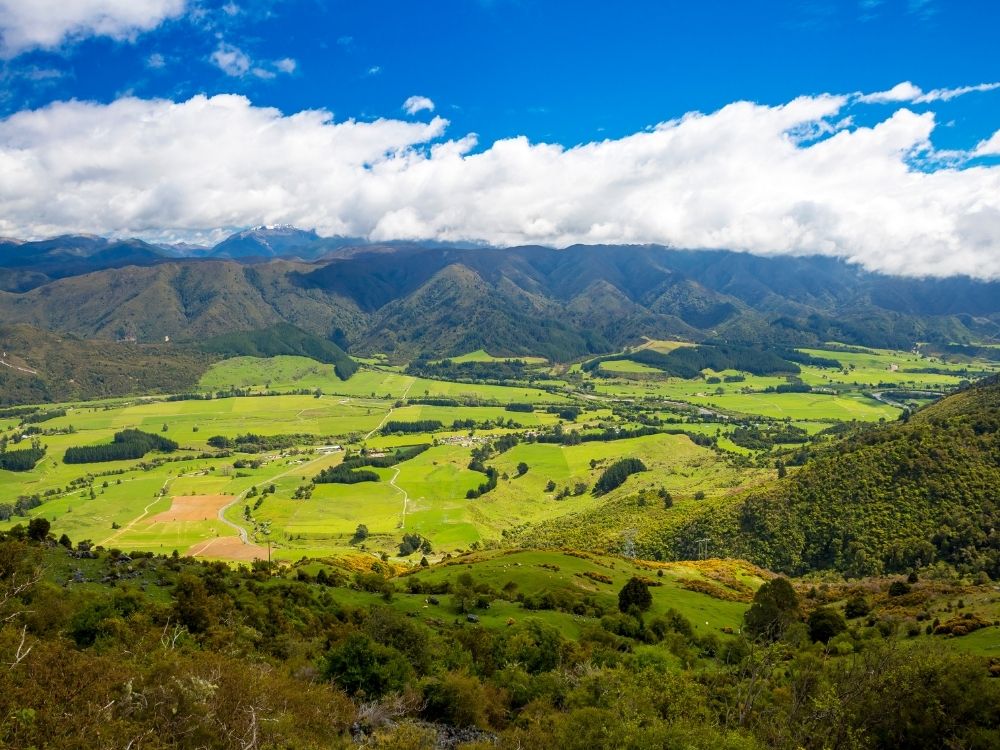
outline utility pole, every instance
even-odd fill
[[[272,569],[271,564],[271,528],[270,521],[265,521],[260,525],[267,541],[268,557],[268,575],[270,578]]]

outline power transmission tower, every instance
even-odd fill
[[[636,557],[635,537],[636,533],[636,528],[629,528],[623,532],[623,556],[632,559]]]
[[[693,542],[697,545],[698,553],[698,559],[701,560],[707,559],[709,547],[711,539],[706,537],[707,538],[698,539]]]

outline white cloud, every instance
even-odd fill
[[[234,77],[242,77],[250,71],[252,63],[250,57],[237,47],[221,41],[210,57],[211,62],[227,75]]]
[[[402,109],[410,115],[415,115],[422,111],[434,112],[435,105],[432,100],[424,96],[415,95],[407,98],[403,104]]]
[[[166,58],[160,53],[152,53],[147,59],[146,63],[149,68],[156,69],[163,69],[166,65]]]
[[[305,111],[289,115],[255,106],[242,96],[225,95],[178,102],[124,98],[108,104],[62,102],[0,120],[0,236],[40,236],[79,231],[176,238],[204,236],[219,228],[285,222],[318,229],[321,233],[384,238],[484,240],[497,244],[658,243],[691,248],[725,248],[769,255],[813,253],[841,257],[887,272],[1000,278],[1000,166],[919,170],[909,164],[915,154],[929,154],[935,115],[899,109],[870,127],[842,123],[849,96],[805,96],[778,107],[738,101],[710,114],[692,113],[628,136],[566,148],[519,137],[501,140],[476,153],[475,136],[445,137],[446,121],[437,116],[427,123],[392,119],[336,122],[327,111]],[[791,133],[828,133],[822,139],[802,140]]]
[[[979,143],[973,152],[973,156],[987,156],[1000,155],[1000,129],[989,138]]]
[[[211,62],[228,75],[234,77],[243,77],[249,73],[255,77],[264,80],[273,80],[279,73],[292,74],[297,68],[297,62],[291,58],[285,58],[270,62],[265,62],[258,64],[247,54],[239,48],[221,41],[210,57]]]
[[[1000,82],[984,83],[975,85],[952,88],[944,88],[936,89],[926,92],[911,82],[907,81],[898,84],[889,90],[867,94],[857,95],[857,101],[864,103],[895,103],[907,101],[917,103],[930,103],[938,101],[947,101],[971,93],[987,92],[1000,88]]]
[[[1000,82],[995,82],[947,89],[936,89],[915,98],[914,101],[918,103],[927,103],[937,101],[948,101],[955,98],[970,93],[987,92],[1000,88]]]
[[[858,101],[865,103],[881,103],[911,101],[924,94],[921,89],[910,82],[906,81],[898,84],[889,90],[858,96]]]
[[[0,56],[9,58],[27,50],[37,48],[50,49],[58,47],[64,43],[92,36],[104,36],[119,40],[131,39],[140,32],[148,31],[160,25],[164,20],[178,16],[185,10],[186,0],[0,0]]]

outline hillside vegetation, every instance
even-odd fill
[[[25,404],[102,398],[116,396],[174,392],[193,388],[214,359],[211,355],[166,344],[157,345],[85,340],[69,335],[60,335],[22,325],[0,325],[0,349],[7,354],[6,360],[11,366],[0,366],[0,405]]]
[[[591,544],[603,549],[620,550],[627,536],[641,557],[661,559],[685,558],[696,554],[696,540],[707,539],[711,553],[743,557],[768,568],[794,574],[830,568],[854,576],[906,571],[942,561],[966,572],[986,571],[993,578],[1000,576],[1000,501],[996,489],[1000,484],[1000,382],[995,376],[919,411],[907,420],[881,427],[859,429],[825,449],[805,466],[748,492],[719,496],[699,502],[687,500],[667,509],[655,496],[631,495],[522,530],[516,538],[520,544],[551,546]]]
[[[289,323],[326,339],[340,329],[356,353],[387,353],[397,360],[458,355],[482,348],[497,356],[540,355],[561,362],[612,351],[648,338],[715,339],[733,344],[799,346],[834,341],[907,350],[919,341],[941,346],[970,343],[983,335],[995,335],[1000,315],[998,284],[956,279],[897,279],[868,273],[848,264],[824,258],[765,258],[727,252],[687,251],[658,247],[474,248],[393,245],[346,248],[315,264],[282,259],[254,262],[136,256],[147,248],[124,246],[102,266],[99,255],[88,256],[66,278],[52,279],[50,265],[21,263],[6,268],[0,256],[0,289],[0,314],[6,319],[84,336],[113,339],[135,334],[139,341],[190,340]],[[252,241],[249,253],[269,255],[280,250]],[[283,245],[280,251],[296,257],[298,248]]]
[[[210,338],[199,346],[205,351],[229,357],[247,356],[256,357],[270,357],[282,355],[303,356],[324,363],[334,365],[335,374],[342,380],[347,380],[357,371],[358,365],[337,344],[304,331],[289,324],[280,324],[260,330],[229,333]]]
[[[963,570],[985,570],[993,577],[1000,577],[1000,408],[1000,381],[996,377],[916,413],[909,421],[853,435],[770,491],[749,497],[739,510],[740,530],[754,550],[755,559],[776,569],[799,572],[810,569],[835,568],[856,576],[917,568],[941,559]]]

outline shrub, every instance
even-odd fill
[[[904,581],[900,580],[896,580],[889,586],[888,593],[889,597],[896,597],[905,595],[910,593],[911,589],[910,585]]]
[[[620,591],[618,597],[618,602],[619,610],[624,613],[628,612],[634,607],[641,611],[647,611],[650,607],[652,603],[652,596],[649,590],[647,583],[641,579],[633,576]]]
[[[364,633],[354,632],[330,651],[323,660],[322,669],[323,676],[334,681],[350,694],[362,694],[368,698],[380,697],[390,692],[401,692],[412,675],[412,670],[405,656],[396,649],[378,643]]]
[[[828,643],[833,637],[846,630],[847,624],[840,612],[830,607],[819,607],[809,615],[808,622],[809,636],[815,642]]]
[[[848,619],[853,619],[867,615],[871,610],[871,606],[867,599],[862,594],[856,594],[849,599],[845,606],[845,614]]]

